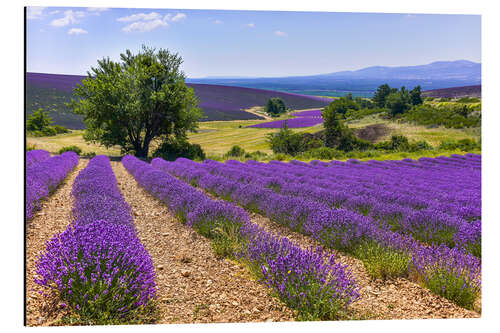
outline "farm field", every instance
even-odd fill
[[[89,161],[81,159],[60,184],[51,190],[27,225],[27,325],[44,325],[114,323],[116,319],[90,318],[78,310],[89,306],[82,298],[70,296],[84,291],[75,282],[68,288],[63,284],[55,288],[44,288],[60,269],[37,256],[43,251],[57,266],[58,247],[45,249],[45,243],[61,232],[60,250],[71,249],[71,238],[81,242],[71,231],[70,225],[87,233],[97,231],[103,234],[100,246],[110,246],[108,232],[117,233],[134,243],[147,265],[142,268],[141,291],[149,290],[142,302],[152,299],[151,312],[139,313],[130,323],[181,323],[355,319],[470,318],[481,314],[480,277],[480,184],[481,156],[469,154],[431,159],[359,163],[355,161],[326,163],[280,162],[195,162],[185,159],[169,162],[158,159],[146,163],[127,155],[120,161],[110,161],[106,156],[97,156]],[[316,294],[304,289],[303,301],[316,302],[316,297],[326,297],[333,312],[314,312],[315,306],[305,307],[280,288],[281,282],[291,287],[287,292],[299,296],[292,286],[304,282],[300,268],[303,263],[318,268],[313,278],[321,280],[327,276],[340,283],[329,284],[323,293]],[[391,277],[378,276],[371,260],[352,249],[364,243],[363,239],[368,239],[410,262]],[[29,154],[33,170],[56,158],[36,152]],[[421,230],[422,215],[437,209],[443,213]],[[379,191],[377,186],[394,187],[394,174],[399,178],[395,197]],[[458,292],[450,282],[464,277],[465,287]],[[344,214],[351,225],[340,227],[336,214]],[[443,279],[432,273],[446,268],[452,275]],[[110,306],[105,297],[96,296],[104,310]],[[239,237],[229,236],[219,230],[233,230]],[[323,238],[322,228],[329,231],[331,238]],[[320,245],[324,251],[306,252]],[[431,252],[427,250],[431,242],[437,242]],[[374,195],[378,203],[365,199]],[[378,269],[390,268],[381,262]],[[111,296],[118,290],[107,289]],[[328,290],[336,290],[334,299]],[[312,174],[322,177],[308,178]]]

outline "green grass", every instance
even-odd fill
[[[75,145],[82,149],[82,153],[87,153],[94,152],[99,155],[120,156],[120,147],[112,147],[108,149],[106,147],[99,145],[85,142],[82,136],[84,131],[82,130],[72,130],[72,133],[60,134],[55,136],[41,137],[31,137],[29,135],[26,139],[27,146],[35,145],[37,149],[43,149],[56,155],[62,147]]]

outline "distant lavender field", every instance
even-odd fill
[[[290,114],[297,117],[321,117],[322,119],[322,110],[320,109],[314,109],[316,110],[311,110],[296,112]]]
[[[272,97],[282,98],[287,106],[294,109],[320,108],[329,104],[331,99],[313,96],[251,88],[205,84],[186,84],[193,88],[200,101],[200,106],[205,116],[201,121],[246,120],[264,119],[256,114],[243,111],[252,107],[265,105],[268,99]],[[76,118],[64,104],[70,100],[73,88],[87,76],[65,75],[38,73],[26,73],[27,87],[27,114],[30,114],[40,107],[49,110],[56,124],[60,123],[70,128],[83,128],[83,123],[80,118]]]
[[[269,122],[262,123],[254,125],[247,127],[258,128],[282,128],[286,121],[289,128],[300,128],[313,126],[319,124],[323,122],[322,113],[321,109],[310,110],[298,112],[290,113],[297,118],[295,118],[284,120],[280,120]]]

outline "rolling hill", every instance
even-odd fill
[[[294,109],[301,109],[321,107],[328,105],[330,100],[325,98],[251,88],[202,84],[187,84],[193,88],[200,101],[200,105],[204,114],[202,121],[231,120],[241,120],[264,119],[257,115],[243,110],[255,106],[263,106],[270,97],[281,97],[287,106]],[[50,74],[40,73],[26,73],[26,80],[26,113],[30,114],[41,107],[48,112],[56,124],[62,125],[72,129],[84,129],[84,125],[81,116],[73,114],[65,104],[73,97],[72,90],[85,76]]]

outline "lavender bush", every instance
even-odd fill
[[[53,237],[37,261],[37,273],[40,277],[35,282],[48,289],[55,289],[66,306],[70,307],[83,323],[92,324],[108,324],[129,323],[139,320],[151,310],[156,291],[154,267],[150,256],[136,235],[129,207],[119,191],[108,157],[104,156],[97,156],[90,161],[88,165],[77,177],[73,186],[75,201],[73,209],[73,223],[63,232]]]
[[[31,166],[26,168],[26,217],[28,220],[33,218],[35,212],[41,208],[41,200],[49,196],[49,194],[55,190],[66,177],[71,170],[78,164],[78,155],[72,152],[68,152],[60,155],[45,159],[36,163],[37,162],[32,162]],[[45,155],[44,153],[40,153],[40,155]]]
[[[32,150],[26,152],[26,156],[25,163],[26,169],[30,168],[33,165],[40,162],[45,160],[51,157],[49,152],[48,152],[44,150]]]

